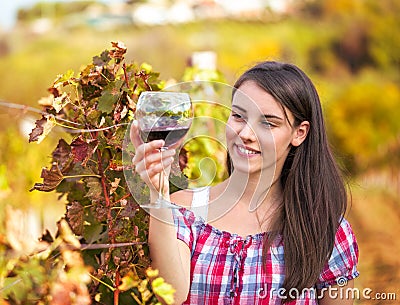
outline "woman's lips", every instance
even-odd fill
[[[240,145],[235,145],[236,149],[236,150],[240,156],[241,156],[249,158],[254,157],[260,155],[260,152],[256,150],[252,149],[249,147],[244,146]]]

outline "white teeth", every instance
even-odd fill
[[[250,155],[251,154],[258,154],[258,152],[253,151],[245,149],[245,148],[238,146],[238,149],[241,153]]]

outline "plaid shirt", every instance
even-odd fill
[[[177,238],[186,243],[191,251],[191,284],[188,297],[184,304],[238,304],[242,305],[267,304],[281,304],[283,293],[282,285],[284,280],[284,251],[282,241],[279,237],[272,245],[267,254],[266,265],[263,264],[262,251],[264,233],[250,235],[244,238],[218,229],[206,223],[200,218],[196,218],[192,211],[183,208],[174,210],[174,219],[177,230]],[[315,286],[307,291],[300,292],[292,291],[291,295],[300,296],[288,304],[296,305],[318,304],[317,291],[312,289],[318,289],[345,282],[358,276],[356,268],[358,257],[358,249],[356,240],[350,225],[344,218],[337,231],[332,255],[321,273]]]

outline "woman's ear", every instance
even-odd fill
[[[295,129],[291,143],[292,145],[297,147],[297,146],[301,145],[306,138],[309,130],[310,128],[310,124],[308,121],[304,121],[300,123]]]

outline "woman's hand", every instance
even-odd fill
[[[160,174],[163,169],[165,174],[164,185],[164,195],[168,195],[169,191],[168,178],[171,166],[174,160],[175,149],[168,149],[161,152],[160,150],[163,146],[165,144],[163,140],[157,140],[144,144],[139,135],[138,127],[136,121],[133,121],[130,130],[130,138],[135,148],[135,155],[132,160],[135,170],[140,176],[143,181],[148,185],[152,193],[157,193],[159,189],[159,180]]]
[[[182,304],[186,299],[189,291],[190,283],[190,251],[186,244],[182,241],[177,239],[177,235],[176,228],[172,225],[174,222],[171,209],[157,209],[150,214],[149,235],[149,244],[151,251],[152,266],[160,271],[160,275],[177,290],[175,296],[176,304]],[[147,143],[143,143],[139,135],[137,123],[134,121],[131,125],[130,134],[130,138],[136,150],[135,155],[132,161],[136,171],[149,187],[151,191],[151,201],[153,201],[158,197],[159,181],[159,177],[162,170],[166,172],[164,182],[165,198],[169,200],[169,195],[168,176],[175,152],[174,147],[178,147],[179,143],[175,144],[173,148],[160,152],[159,150],[164,144],[164,140],[158,140]]]

